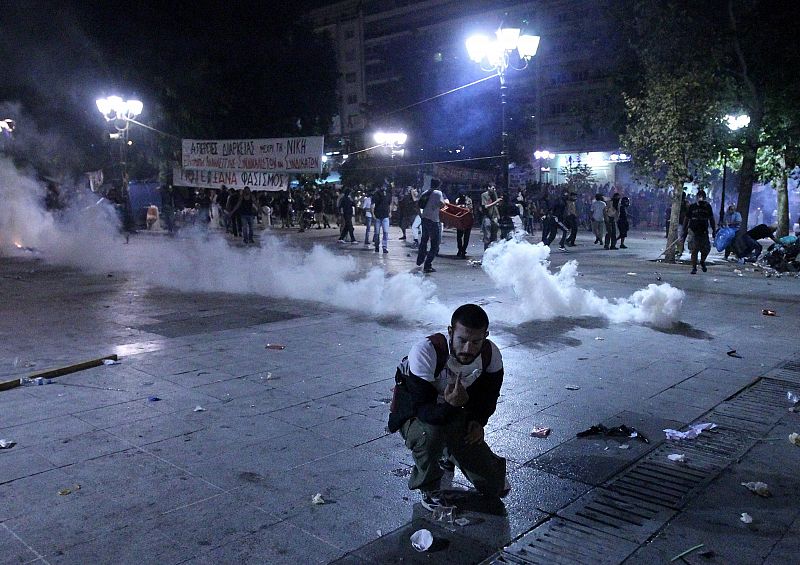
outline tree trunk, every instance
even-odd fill
[[[755,179],[756,153],[756,148],[748,144],[742,148],[742,165],[739,172],[738,195],[737,209],[740,213],[742,217],[742,228],[748,228],[748,219],[752,193],[753,184]]]
[[[790,225],[788,201],[788,173],[785,165],[782,169],[782,174],[780,179],[776,188],[777,196],[777,226],[776,237],[781,237],[789,235]]]
[[[678,229],[683,191],[683,180],[675,180],[673,183],[673,191],[671,201],[671,209],[669,230],[667,236],[667,246],[664,252],[665,262],[671,263],[675,263],[676,257],[676,245],[678,237]]]

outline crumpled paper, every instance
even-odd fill
[[[119,364],[121,363],[117,360],[109,359],[105,359],[102,361],[104,365],[114,365]]]
[[[15,446],[16,442],[12,440],[6,439],[0,439],[0,449],[9,449]]]
[[[748,524],[752,523],[754,521],[753,520],[752,516],[745,512],[744,511],[741,515],[740,519],[743,523]]]
[[[686,458],[685,454],[670,454],[667,456],[670,461],[681,463],[685,463],[686,459]]]
[[[758,495],[764,497],[768,497],[772,495],[766,483],[758,481],[754,482],[744,482],[740,484],[746,487],[752,492]]]
[[[717,425],[712,423],[704,423],[700,424],[695,424],[689,427],[687,431],[683,432],[672,429],[664,429],[667,440],[673,440],[694,439],[700,435],[702,431],[712,429],[717,427]]]
[[[316,493],[312,498],[311,503],[317,505],[321,505],[326,503],[321,493]]]
[[[433,542],[433,537],[430,531],[426,529],[421,529],[411,535],[410,539],[412,546],[416,551],[421,552],[427,551],[431,546]]]
[[[795,432],[789,435],[789,441],[796,446],[800,446],[800,434],[799,434]]]

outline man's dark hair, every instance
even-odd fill
[[[432,178],[430,182],[430,187],[433,191],[434,190],[438,189],[441,185],[442,183],[440,179],[436,178]]]
[[[697,197],[701,197],[706,198],[706,194],[704,190],[700,189],[697,193]]]
[[[451,319],[451,327],[453,327],[458,323],[465,327],[472,329],[488,329],[489,321],[487,314],[481,307],[475,304],[464,304],[456,309],[453,313]]]

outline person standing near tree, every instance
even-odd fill
[[[691,253],[692,270],[690,274],[696,274],[698,254],[700,254],[700,264],[703,272],[708,271],[705,262],[711,248],[708,230],[710,225],[712,232],[712,238],[716,230],[713,211],[710,204],[705,200],[706,196],[705,191],[701,189],[697,193],[697,201],[688,207],[685,219],[683,232],[686,238],[688,247]]]

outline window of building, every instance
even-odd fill
[[[356,82],[356,73],[354,72],[349,72],[351,73],[346,73],[345,77],[345,81],[348,83],[352,83]]]
[[[349,94],[347,97],[347,103],[350,104],[357,104],[358,102],[358,98],[357,94]]]

